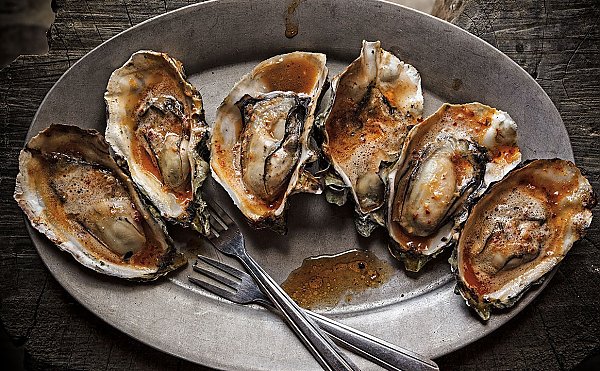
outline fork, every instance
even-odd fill
[[[208,238],[216,249],[225,254],[237,258],[248,271],[262,290],[282,314],[284,319],[288,325],[296,334],[314,357],[324,369],[333,371],[342,370],[358,371],[358,367],[340,351],[340,350],[307,315],[260,266],[246,251],[243,236],[239,228],[226,212],[213,202],[208,201],[207,206],[210,216],[211,233]]]
[[[349,350],[366,358],[388,370],[394,371],[405,370],[439,371],[438,366],[432,361],[420,355],[344,325],[310,311],[306,311],[317,323],[335,342]],[[191,282],[221,297],[240,304],[256,303],[271,309],[276,308],[262,292],[250,275],[240,270],[204,256],[198,255],[199,260],[217,269],[219,273],[200,267],[197,260],[193,267],[195,271],[220,283],[234,291],[230,291],[193,277],[187,276]],[[230,275],[234,280],[225,276]]]

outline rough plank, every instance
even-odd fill
[[[193,1],[75,1],[56,1],[57,16],[49,35],[50,53],[45,56],[22,57],[0,72],[0,187],[4,211],[0,217],[0,237],[5,242],[0,254],[0,319],[12,338],[25,346],[27,366],[32,369],[56,368],[85,370],[106,369],[203,369],[144,345],[104,323],[70,297],[47,272],[29,240],[22,214],[12,199],[18,154],[33,116],[45,94],[65,70],[88,51],[113,35],[151,17],[188,4]],[[494,0],[437,1],[437,14],[481,37],[504,52],[527,70],[544,88],[558,108],[569,131],[578,165],[586,171],[596,190],[600,189],[600,148],[595,144],[600,136],[600,123],[595,114],[600,107],[600,35],[598,3],[591,0],[574,2]],[[480,369],[570,369],[600,346],[600,301],[597,289],[600,285],[600,212],[595,210],[595,220],[586,239],[577,244],[548,286],[534,302],[508,324],[489,336],[465,348],[437,360],[443,369],[475,370]]]
[[[577,165],[586,173],[596,191],[600,190],[600,149],[597,144],[600,133],[600,121],[595,113],[600,107],[600,8],[598,2],[581,0],[577,1],[528,1],[438,0],[434,7],[434,14],[459,26],[478,36],[505,53],[527,71],[545,90],[560,112],[570,137]],[[441,358],[438,362],[451,368],[468,369],[489,368],[540,369],[571,369],[591,354],[600,354],[600,299],[598,295],[600,280],[600,259],[598,254],[600,247],[600,212],[597,207],[594,211],[594,220],[586,238],[575,245],[546,289],[527,309],[499,331],[463,349]]]

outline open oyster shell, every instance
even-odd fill
[[[200,187],[209,172],[208,164],[202,156],[209,151],[206,144],[209,138],[208,127],[205,122],[201,96],[197,90],[186,81],[182,63],[166,54],[150,51],[140,51],[133,54],[124,66],[114,71],[110,77],[105,95],[107,110],[107,125],[105,135],[121,164],[127,167],[135,184],[157,209],[166,220],[186,226],[190,224],[201,233],[208,234],[209,225],[204,203],[201,199]]]
[[[101,273],[128,279],[143,280],[152,280],[186,263],[182,255],[176,252],[163,224],[155,218],[139,197],[132,182],[109,155],[109,147],[100,134],[94,130],[84,130],[74,126],[52,125],[33,138],[20,153],[19,170],[14,197],[29,219],[33,227],[45,235],[61,249],[68,252],[83,265]]]
[[[316,155],[311,140],[317,101],[327,77],[326,58],[324,54],[301,52],[294,52],[269,58],[259,64],[236,84],[218,109],[211,139],[211,167],[213,176],[227,191],[237,206],[255,227],[268,227],[281,233],[286,232],[284,213],[289,195],[298,192],[320,193],[320,184],[305,168],[306,164],[315,161]]]
[[[450,261],[457,280],[457,290],[471,307],[485,320],[489,319],[491,307],[502,308],[513,306],[530,286],[538,282],[561,261],[576,241],[581,238],[592,219],[591,209],[595,206],[596,200],[589,182],[572,162],[558,159],[546,160],[534,160],[523,167],[513,171],[502,180],[491,187],[472,209]]]
[[[376,226],[385,224],[385,192],[387,178],[384,174],[387,168],[397,160],[408,130],[422,118],[423,100],[419,74],[415,68],[382,49],[379,42],[363,42],[361,55],[332,81],[332,93],[329,105],[319,117],[324,135],[323,151],[331,165],[325,177],[327,201],[340,205],[344,203],[349,192],[355,203],[357,231],[364,236],[368,236]]]
[[[438,111],[412,129],[404,144],[401,157],[390,172],[387,224],[390,237],[390,251],[394,256],[403,261],[407,270],[418,271],[429,260],[441,252],[446,247],[455,243],[460,233],[460,227],[468,214],[468,207],[492,182],[500,179],[520,162],[521,156],[517,143],[516,125],[507,113],[478,103],[459,105],[444,104]]]

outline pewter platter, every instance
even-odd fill
[[[111,72],[123,64],[133,52],[142,49],[163,51],[181,60],[191,81],[203,95],[208,122],[212,123],[217,106],[237,80],[262,59],[295,50],[326,52],[331,77],[358,56],[362,40],[381,40],[383,47],[416,67],[421,74],[425,97],[425,115],[434,112],[442,102],[459,103],[477,101],[507,111],[519,125],[519,141],[525,159],[557,157],[573,160],[569,139],[558,112],[548,97],[529,75],[507,57],[481,40],[454,26],[430,16],[388,2],[355,0],[260,1],[222,0],[192,5],[149,20],[103,43],[70,68],[51,90],[41,105],[29,131],[28,139],[52,123],[66,123],[105,131],[103,94]],[[395,266],[397,274],[391,281],[325,313],[339,321],[432,358],[451,352],[495,330],[529,304],[541,289],[533,290],[513,309],[495,314],[487,324],[481,323],[454,292],[446,253],[426,266],[423,272],[409,275],[387,254],[385,234],[381,231],[368,239],[358,237],[354,229],[351,206],[339,207],[327,204],[322,196],[300,195],[292,197],[288,218],[289,234],[284,237],[265,231],[256,232],[249,229],[222,190],[211,181],[205,191],[239,220],[247,237],[247,245],[253,256],[280,282],[307,257],[357,248],[368,249]],[[309,370],[318,368],[317,364],[278,317],[261,308],[232,304],[191,286],[185,277],[192,272],[189,265],[169,277],[150,284],[134,284],[102,276],[79,266],[69,255],[60,252],[45,239],[30,229],[33,240],[42,258],[54,276],[73,297],[106,322],[135,338],[156,348],[194,362],[221,369],[250,370]],[[215,257],[214,249],[188,232],[173,230],[190,258],[199,252]],[[373,364],[354,358],[362,369],[375,369]],[[296,25],[299,33],[291,39],[285,36]]]

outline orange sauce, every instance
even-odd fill
[[[182,192],[174,193],[178,203],[183,205],[188,203],[189,201],[193,199],[193,193],[190,185],[190,187],[184,192]]]
[[[147,151],[136,138],[132,139],[132,153],[134,158],[134,162],[138,163],[143,170],[148,173],[154,176],[158,182],[163,183],[163,179],[159,169],[154,163],[150,155]]]
[[[315,85],[319,75],[318,66],[314,63],[304,57],[297,56],[293,58],[288,58],[284,61],[278,62],[267,66],[259,72],[269,91],[293,91],[299,93],[303,93],[310,94],[312,89]]]
[[[353,295],[371,288],[379,287],[390,279],[394,268],[386,262],[381,260],[374,254],[368,251],[358,250],[351,250],[335,255],[325,255],[305,259],[301,266],[292,272],[282,285],[283,289],[302,307],[307,309],[333,307],[342,300],[348,302],[352,300]]]
[[[327,153],[342,166],[344,162],[350,160],[356,151],[360,151],[370,158],[366,162],[372,166],[372,171],[378,171],[379,162],[375,160],[382,152],[399,151],[407,131],[407,124],[388,111],[385,105],[381,100],[383,96],[379,89],[373,88],[369,94],[373,95],[365,105],[356,103],[348,98],[337,98],[330,116],[326,123],[326,129],[328,136]],[[338,91],[338,97],[342,97],[344,94],[342,85]],[[381,151],[372,151],[375,146],[384,149]]]
[[[396,223],[392,223],[391,228],[394,228],[395,237],[397,241],[403,248],[403,250],[408,251],[418,252],[427,250],[430,246],[432,241],[431,237],[412,236],[404,232],[403,228]]]
[[[516,172],[529,171],[518,182],[510,184],[508,182],[497,184],[505,189],[497,189],[496,199],[510,199],[512,193],[518,191],[528,193],[543,202],[550,212],[550,216],[547,222],[550,226],[551,232],[550,240],[555,239],[563,234],[572,216],[573,211],[561,209],[560,204],[563,198],[568,196],[574,192],[578,185],[577,175],[573,177],[563,184],[551,181],[547,175],[541,175],[549,170],[548,166],[537,166],[525,168]],[[478,223],[467,222],[462,234],[472,237],[464,239],[459,250],[462,254],[464,262],[461,267],[465,282],[480,296],[500,288],[504,283],[501,278],[502,272],[497,273],[498,278],[491,277],[486,273],[473,270],[475,260],[480,251],[473,250],[472,243],[481,243],[481,239],[473,229],[478,227]],[[494,204],[489,193],[478,202],[472,212],[478,212],[482,215]],[[517,269],[526,270],[529,265],[534,264],[534,260]],[[560,162],[550,162],[550,167],[560,167]],[[542,259],[547,252],[546,248],[539,253]],[[551,246],[559,242],[555,241],[545,244]],[[494,278],[493,284],[490,279]],[[478,210],[483,207],[483,211]]]

